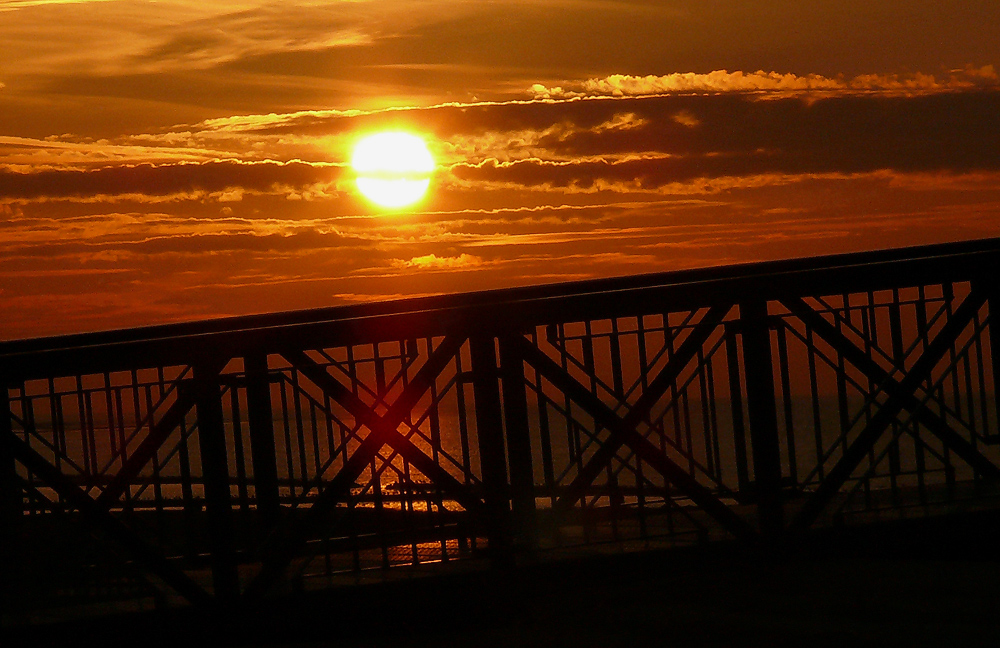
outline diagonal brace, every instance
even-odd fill
[[[318,381],[317,386],[330,389],[330,397],[341,396],[345,406],[371,431],[317,497],[310,508],[295,523],[277,532],[264,548],[261,571],[245,590],[244,597],[248,599],[258,598],[268,591],[282,576],[291,562],[306,543],[309,535],[335,506],[346,498],[356,480],[373,460],[384,445],[394,443],[394,448],[405,456],[412,455],[418,468],[424,466],[433,475],[432,463],[443,475],[437,474],[444,481],[443,485],[455,488],[448,480],[457,485],[456,493],[461,494],[463,506],[475,510],[481,503],[471,500],[462,493],[461,485],[398,432],[397,428],[442,371],[458,352],[465,341],[463,336],[449,335],[439,345],[384,415],[378,415],[301,351],[291,351],[281,354],[294,365],[301,364],[307,377],[313,374]],[[311,363],[320,373],[310,368]]]
[[[522,358],[587,411],[597,423],[611,430],[614,446],[628,445],[638,456],[716,520],[728,531],[738,538],[749,543],[755,542],[756,534],[750,525],[723,503],[708,489],[699,483],[694,477],[664,454],[636,430],[634,425],[617,416],[614,411],[574,378],[563,371],[561,367],[524,338],[517,337],[510,340]]]
[[[128,527],[109,512],[107,508],[94,500],[67,477],[22,440],[11,434],[4,434],[0,443],[6,443],[14,457],[73,506],[79,510],[86,522],[98,528],[125,547],[138,562],[195,605],[211,605],[216,602],[210,595],[182,571],[142,540]]]
[[[382,419],[389,417],[389,412],[382,418],[370,407],[362,401],[349,389],[333,377],[322,367],[301,351],[297,351],[283,355],[291,364],[324,392],[347,409],[356,419],[372,430],[380,425],[385,426]],[[391,447],[425,475],[443,488],[451,492],[469,511],[480,504],[478,499],[470,498],[464,485],[421,450],[393,427],[385,430],[385,444]],[[403,412],[409,412],[417,401]]]
[[[621,421],[625,427],[634,430],[641,421],[648,418],[652,409],[698,352],[732,307],[716,305],[712,307],[689,334],[664,367],[650,383]],[[567,512],[583,495],[584,491],[605,468],[624,443],[622,435],[612,434],[598,449],[588,462],[578,473],[554,508],[559,512]],[[548,358],[539,352],[539,356]],[[560,368],[560,375],[565,375]]]
[[[984,476],[1000,480],[1000,469],[951,428],[944,420],[922,405],[915,392],[968,325],[984,303],[985,296],[973,289],[905,376],[899,382],[800,298],[783,302],[789,311],[889,394],[889,398],[868,423],[796,516],[791,525],[794,530],[800,531],[808,528],[843,485],[887,428],[904,408],[909,410],[937,437]]]
[[[170,435],[180,424],[189,411],[195,406],[196,395],[192,390],[182,389],[178,385],[178,394],[176,400],[152,427],[149,434],[145,437],[123,466],[96,499],[98,503],[107,506],[119,498],[153,457]],[[229,359],[217,358],[206,362],[206,376],[218,376],[227,363]]]

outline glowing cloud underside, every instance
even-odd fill
[[[400,208],[414,204],[424,196],[430,184],[430,177],[435,165],[424,141],[418,136],[403,132],[382,132],[362,138],[354,149],[351,165],[356,175],[356,187],[370,201],[384,208]]]

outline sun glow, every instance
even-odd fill
[[[356,187],[370,201],[384,208],[394,209],[409,206],[420,200],[427,191],[435,163],[423,139],[411,133],[396,131],[386,131],[364,137],[355,146],[352,157],[351,165],[356,175]]]

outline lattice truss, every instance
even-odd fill
[[[23,546],[25,569],[45,576],[33,582],[92,595],[117,588],[205,603],[264,595],[285,583],[398,564],[413,564],[528,546],[536,549],[615,540],[683,542],[725,534],[753,543],[776,527],[802,530],[831,516],[871,515],[983,496],[986,478],[1000,478],[994,357],[990,343],[989,298],[973,284],[957,283],[882,291],[725,303],[680,311],[651,301],[648,312],[569,321],[556,315],[539,326],[313,348],[288,347],[252,357],[207,357],[190,366],[157,366],[28,380],[0,391],[10,412],[2,432],[25,523],[33,525],[32,546]],[[37,534],[46,524],[59,533]]]
[[[792,527],[805,528],[821,516],[882,511],[954,501],[981,491],[983,477],[997,477],[997,418],[986,297],[965,283],[773,301],[767,305],[765,351],[772,364],[764,379],[773,381],[773,420],[782,499]],[[753,457],[748,380],[747,370],[746,321],[738,304],[710,309],[548,325],[513,343],[525,364],[530,404],[535,482],[555,516],[578,525],[575,537],[556,538],[564,542],[722,531],[748,538],[759,493]]]
[[[114,537],[126,563],[138,563],[138,573],[152,574],[191,600],[202,602],[228,578],[216,572],[209,579],[201,554],[228,554],[229,572],[239,563],[259,566],[229,578],[228,590],[260,593],[290,573],[317,573],[309,558],[322,555],[321,573],[448,559],[476,549],[478,531],[474,515],[482,505],[478,439],[469,376],[469,349],[463,338],[445,337],[272,354],[269,358],[220,360],[195,367],[168,367],[30,381],[8,392],[18,481],[31,516],[69,514],[81,518],[79,546],[89,530]],[[228,569],[213,556],[212,572]],[[77,558],[66,562],[86,565],[97,560]]]
[[[525,364],[534,451],[537,492],[558,519],[555,524],[566,526],[566,518],[580,525],[575,538],[566,529],[553,540],[560,543],[661,535],[702,537],[708,530],[707,510],[725,525],[742,533],[743,525],[726,507],[738,499],[739,484],[737,466],[745,467],[745,447],[730,434],[732,415],[729,396],[732,386],[726,380],[735,339],[724,322],[729,306],[689,311],[547,325],[516,344]]]
[[[194,410],[193,367],[163,367],[27,381],[17,388],[7,390],[12,435],[8,438],[16,461],[16,477],[30,525],[50,524],[53,535],[31,533],[32,542],[18,547],[30,576],[20,584],[73,592],[80,596],[99,597],[102,592],[111,596],[121,583],[139,580],[147,569],[180,591],[197,598],[200,589],[168,559],[198,553],[185,527],[198,525],[189,518],[204,495],[198,448],[199,427]],[[114,565],[109,574],[95,568],[97,564]],[[178,524],[178,510],[187,514],[186,524]],[[60,543],[59,550],[47,545],[46,538]],[[103,542],[109,536],[117,542]]]
[[[996,366],[990,346],[988,295],[967,283],[959,283],[788,300],[778,305],[774,337],[780,355],[775,379],[780,388],[779,414],[786,477],[805,500],[791,525],[804,529],[822,514],[875,513],[908,505],[926,506],[968,497],[982,488],[982,477],[997,477],[998,447],[994,370]]]
[[[265,551],[263,573],[251,593],[282,574],[293,560],[296,573],[330,574],[345,570],[445,560],[475,548],[478,539],[474,516],[483,507],[479,447],[470,382],[468,343],[458,336],[306,351],[289,352],[272,364],[271,404],[275,405],[274,432],[281,498],[286,514],[302,508],[304,514],[290,533],[281,534]],[[308,561],[322,555],[320,570]]]

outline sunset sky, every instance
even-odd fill
[[[8,339],[661,270],[926,243],[1000,236],[1000,3],[872,0],[735,2],[574,0],[422,1],[0,1],[0,339]],[[390,129],[423,136],[438,164],[425,200],[406,210],[381,210],[358,195],[349,161],[360,136]]]

